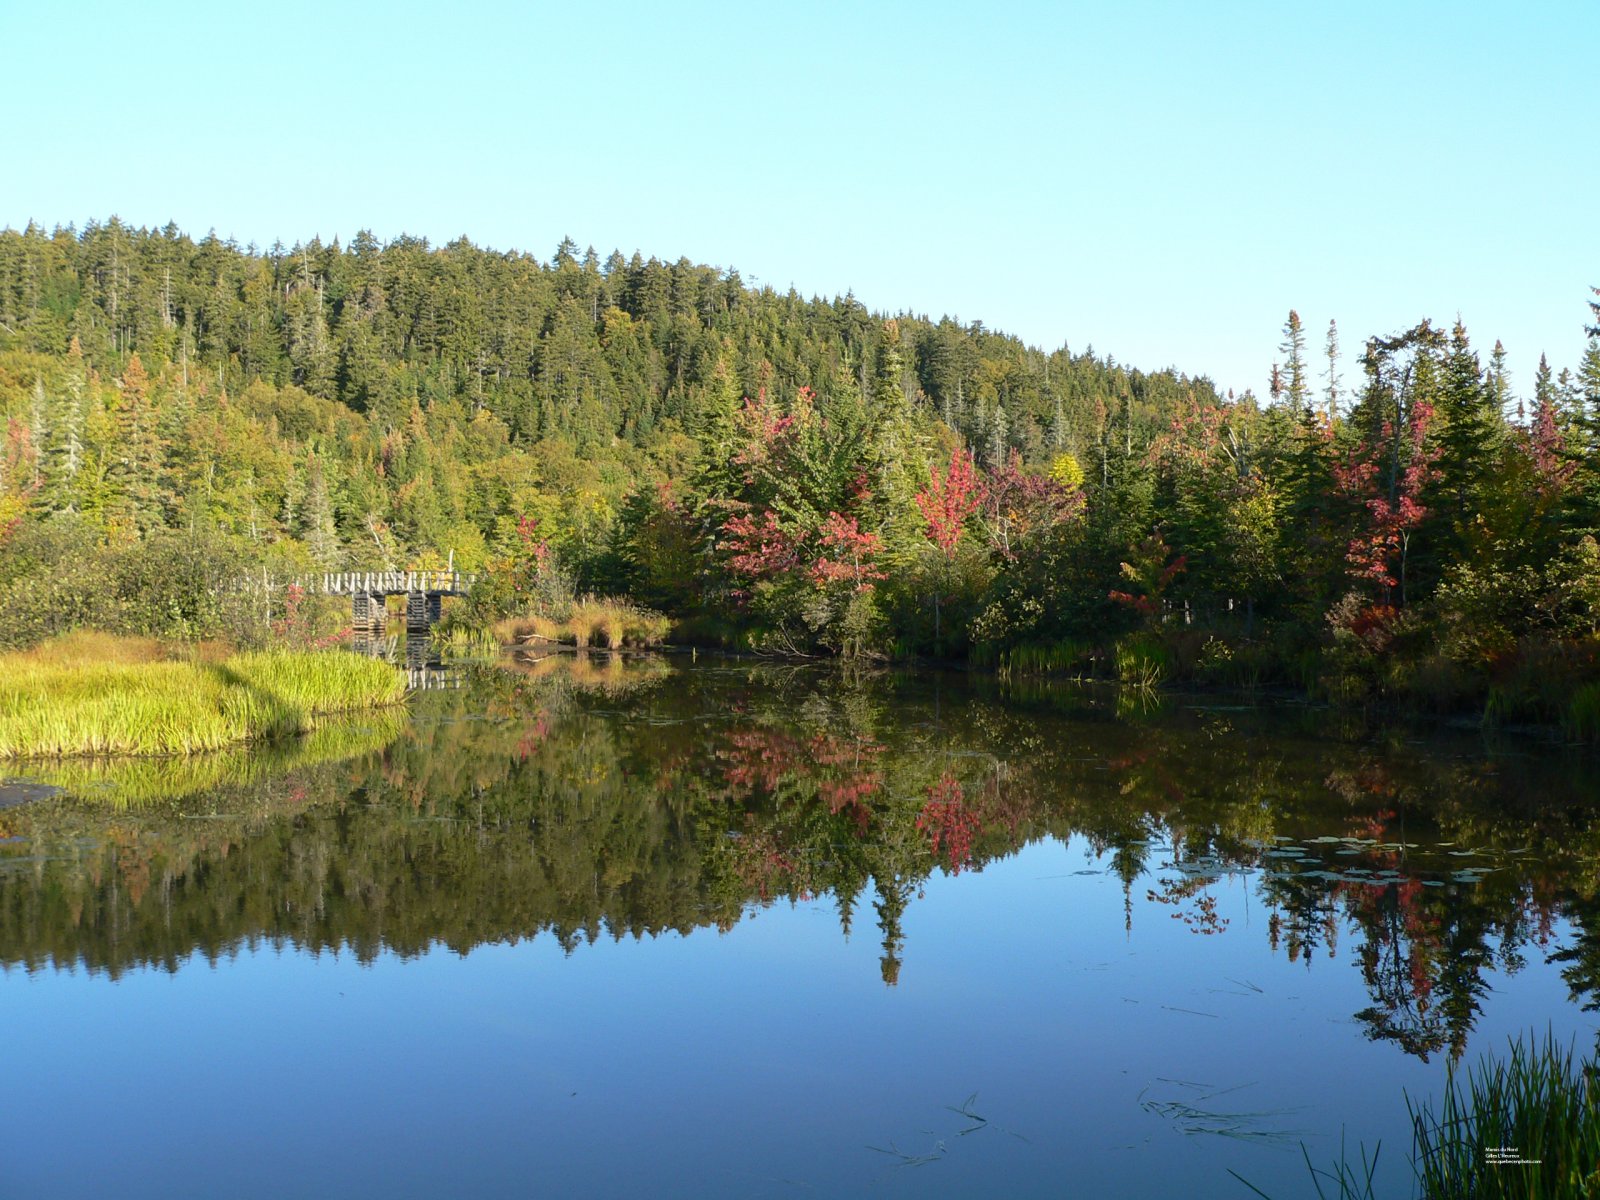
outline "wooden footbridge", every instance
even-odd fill
[[[405,625],[408,633],[425,633],[440,619],[443,597],[465,595],[477,577],[452,570],[329,573],[298,578],[295,582],[305,593],[351,597],[352,631],[358,636],[382,636],[387,623],[387,598],[392,595],[406,595]]]

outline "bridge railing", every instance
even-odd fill
[[[381,595],[405,593],[430,593],[446,595],[460,595],[470,589],[477,576],[455,571],[386,571],[329,573],[301,577],[293,581],[308,593],[331,595]]]

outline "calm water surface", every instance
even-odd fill
[[[21,1196],[1250,1197],[1230,1169],[1278,1197],[1308,1194],[1301,1143],[1318,1162],[1381,1141],[1380,1195],[1409,1196],[1407,1097],[1437,1095],[1448,1068],[1531,1028],[1592,1047],[1600,989],[1600,779],[1594,760],[1551,745],[1342,728],[1326,710],[1002,686],[991,679],[567,657],[468,672],[462,689],[416,695],[408,712],[324,730],[295,748],[209,760],[77,765],[33,773],[66,791],[0,808],[0,997],[8,1055],[0,1092],[8,1151],[0,1193]]]

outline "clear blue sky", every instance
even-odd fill
[[[1482,350],[1505,340],[1517,390],[1528,389],[1540,350],[1558,367],[1577,363],[1589,284],[1600,284],[1600,2],[1267,4],[1174,2],[958,4],[604,3],[80,3],[67,8],[0,0],[6,50],[0,225],[76,223],[108,216],[261,242],[405,233],[550,254],[565,233],[584,245],[737,266],[746,278],[811,294],[854,293],[871,307],[975,318],[1045,347],[1088,345],[1145,368],[1169,364],[1261,392],[1287,309],[1298,307],[1316,351],[1330,317],[1337,317],[1350,362],[1364,337],[1461,314]]]

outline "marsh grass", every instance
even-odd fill
[[[1341,1134],[1341,1153],[1330,1171],[1316,1168],[1302,1142],[1301,1151],[1318,1200],[1377,1200],[1373,1184],[1381,1147],[1368,1158],[1364,1146],[1361,1151],[1361,1165],[1359,1170],[1351,1163]],[[1273,1200],[1269,1195],[1230,1168],[1229,1174],[1265,1200]]]
[[[1573,695],[1563,716],[1563,726],[1565,734],[1577,741],[1600,742],[1600,682],[1583,685]]]
[[[1542,1200],[1600,1196],[1600,1060],[1581,1060],[1547,1033],[1543,1041],[1514,1039],[1505,1058],[1485,1057],[1462,1075],[1453,1070],[1437,1108],[1430,1102],[1407,1106],[1413,1120],[1415,1169],[1426,1200],[1495,1200],[1512,1197]],[[1495,1161],[1493,1151],[1500,1151],[1520,1162]]]
[[[81,640],[65,650],[60,647],[0,659],[0,758],[82,755],[161,755],[209,751],[240,743],[307,732],[324,715],[394,704],[405,697],[405,676],[389,664],[343,652],[258,651],[209,662],[202,657],[148,661],[157,650],[149,645],[108,646],[105,660],[86,660]]]
[[[219,642],[175,643],[148,637],[121,635],[86,629],[80,629],[45,641],[29,650],[0,655],[0,666],[9,671],[25,667],[84,667],[127,666],[171,660],[218,662],[227,658],[232,651]]]
[[[1506,1057],[1484,1056],[1471,1068],[1450,1071],[1441,1100],[1417,1103],[1406,1097],[1413,1130],[1411,1163],[1421,1200],[1583,1200],[1600,1195],[1600,1052],[1582,1060],[1547,1032],[1542,1042],[1533,1037],[1512,1039]],[[1369,1160],[1363,1147],[1358,1170],[1341,1142],[1341,1153],[1330,1171],[1317,1169],[1301,1144],[1317,1196],[1373,1200],[1377,1150]],[[1268,1195],[1231,1169],[1229,1173],[1260,1197]]]
[[[1058,674],[1081,678],[1093,675],[1098,665],[1095,649],[1090,643],[1071,640],[1065,640],[1056,643],[1039,645],[1029,644],[1019,645],[1008,649],[999,656],[998,669],[1002,674],[1035,675]]]
[[[585,597],[573,601],[562,617],[532,616],[508,618],[497,623],[491,631],[502,644],[553,642],[585,648],[621,649],[625,647],[650,647],[662,645],[671,630],[671,621],[660,614],[620,600]]]
[[[498,657],[502,649],[500,640],[492,629],[467,625],[452,625],[448,627],[436,627],[431,634],[432,645],[442,653],[458,659],[493,659]]]
[[[1157,688],[1171,673],[1170,652],[1157,638],[1143,635],[1134,635],[1125,638],[1116,645],[1114,654],[1117,678],[1123,685],[1146,690]]]

